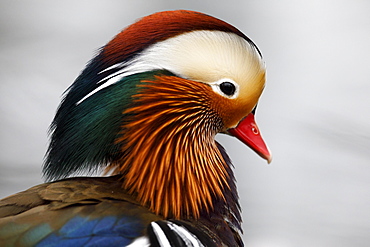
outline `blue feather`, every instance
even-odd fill
[[[32,235],[32,242],[35,243],[40,242],[35,246],[40,247],[74,246],[72,247],[81,246],[118,246],[116,245],[123,246],[130,244],[136,238],[142,235],[143,232],[146,227],[138,218],[122,216],[121,217],[109,216],[93,219],[87,217],[75,216],[65,223],[60,229],[53,231],[53,234],[47,235],[52,231],[50,227],[45,224],[41,226],[37,227],[26,233],[28,235]],[[31,242],[27,242],[28,246]],[[39,237],[45,237],[43,239]]]

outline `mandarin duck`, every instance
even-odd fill
[[[265,85],[265,68],[260,51],[250,39],[232,25],[203,13],[182,10],[155,13],[139,20],[122,31],[103,47],[66,91],[51,126],[51,139],[43,167],[43,173],[48,182],[0,200],[0,246],[210,246],[244,246],[241,237],[241,214],[231,161],[223,148],[215,139],[216,133],[224,133],[238,138],[270,163],[271,155],[260,134],[254,118],[257,103]],[[83,171],[96,171],[101,169],[105,171],[102,177],[72,177]]]

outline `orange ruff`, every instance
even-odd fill
[[[213,208],[213,198],[225,200],[223,193],[225,189],[229,189],[227,183],[228,176],[225,162],[214,140],[215,134],[224,128],[218,113],[214,111],[213,102],[219,101],[208,85],[172,76],[157,76],[154,81],[144,81],[139,86],[139,93],[133,96],[133,106],[122,113],[128,115],[127,120],[122,127],[122,136],[115,141],[122,144],[122,158],[112,163],[108,169],[117,174],[124,174],[124,188],[137,197],[140,202],[149,206],[152,211],[165,217],[190,217],[199,218],[201,210],[208,211]]]

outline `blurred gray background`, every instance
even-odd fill
[[[74,80],[97,49],[103,45],[122,29],[138,18],[158,11],[174,9],[187,9],[201,11],[225,20],[237,27],[254,40],[263,53],[268,69],[266,89],[260,101],[257,114],[257,121],[265,139],[274,155],[273,163],[269,165],[237,140],[224,136],[217,137],[226,148],[234,162],[243,213],[245,246],[257,247],[334,246],[370,246],[370,120],[370,0],[311,0],[289,1],[285,0],[215,1],[171,1],[167,0],[85,1],[68,0],[58,1],[36,1],[0,0],[0,198],[42,182],[40,171],[44,153],[47,147],[47,130],[59,103],[61,94]]]

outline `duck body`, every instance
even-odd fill
[[[44,175],[50,182],[36,186],[0,201],[0,246],[243,246],[241,239],[241,215],[231,161],[222,146],[214,140],[216,133],[225,133],[235,136],[249,146],[262,157],[270,161],[271,156],[261,137],[254,119],[255,109],[265,84],[265,69],[260,52],[251,40],[233,26],[208,15],[191,11],[166,11],[145,17],[125,29],[109,42],[87,66],[67,91],[51,125],[51,139],[43,169]],[[110,177],[85,177],[65,178],[82,171],[95,171],[103,168]]]
[[[2,200],[0,204],[0,242],[1,246],[127,246],[131,244],[135,246],[163,246],[153,229],[156,227],[163,230],[155,230],[162,232],[166,235],[166,241],[172,246],[193,246],[186,244],[188,240],[181,237],[181,230],[193,235],[192,242],[208,246],[219,246],[219,243],[223,243],[227,246],[237,246],[241,243],[235,243],[233,230],[219,214],[205,214],[197,220],[191,218],[178,220],[174,219],[167,219],[150,211],[123,190],[120,176],[112,176],[110,177],[90,177],[70,178],[54,182],[39,185]],[[171,230],[174,226],[180,228],[179,232]],[[217,234],[214,229],[223,234]]]

